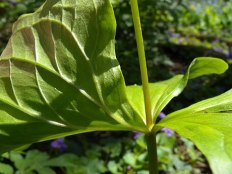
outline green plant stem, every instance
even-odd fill
[[[134,24],[135,32],[136,39],[138,52],[141,75],[143,90],[145,107],[146,117],[146,123],[149,129],[151,129],[153,125],[153,123],[151,111],[151,104],[149,88],[148,75],[147,70],[146,59],[145,55],[143,39],[139,13],[138,4],[137,0],[130,0],[132,13],[133,20]]]
[[[142,83],[143,89],[145,107],[146,117],[146,123],[150,131],[153,125],[153,121],[151,111],[151,102],[150,98],[149,85],[147,69],[145,53],[143,40],[142,31],[138,6],[138,4],[137,0],[130,0],[132,13],[133,20],[134,24],[136,40],[137,44],[139,58],[139,62],[140,66]],[[145,135],[146,137],[147,146],[148,152],[149,166],[149,170],[150,174],[158,174],[158,165],[157,154],[156,139],[156,135],[154,132],[150,132]]]
[[[156,134],[153,132],[149,132],[151,133],[147,133],[145,136],[147,144],[148,155],[149,165],[149,170],[150,174],[158,174],[158,162],[157,153],[156,138]]]

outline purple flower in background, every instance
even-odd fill
[[[218,38],[214,40],[213,39],[212,44],[216,44],[220,42],[220,38],[219,40]]]
[[[174,133],[174,131],[168,128],[162,128],[161,131],[166,133],[168,137],[169,136],[172,136]]]
[[[50,144],[52,148],[57,149],[58,149],[62,152],[64,152],[67,148],[68,147],[67,144],[64,143],[65,139],[64,138],[61,138],[57,139],[51,142],[51,144]]]
[[[174,133],[174,131],[168,128],[162,128],[161,131],[166,133],[168,137],[169,136],[172,136]],[[158,118],[162,119],[167,116],[166,115],[164,112],[160,112],[160,115],[159,113]]]
[[[17,1],[15,0],[10,0],[10,3],[14,6],[16,6],[17,5]]]
[[[157,116],[161,119],[164,118],[166,115],[164,112],[159,112],[161,113]]]
[[[217,52],[223,52],[223,48],[221,43],[219,42],[221,42],[220,39],[218,39],[214,40],[212,43],[211,41],[212,47],[212,49]]]
[[[142,134],[141,132],[134,131],[133,138],[135,140],[139,138]]]
[[[168,128],[162,128],[161,131],[165,133],[166,133],[167,136],[172,136],[174,133],[174,131]],[[143,133],[135,131],[133,133],[133,139],[136,140],[140,137]],[[159,119],[162,119],[166,117],[166,114],[164,112],[160,112],[160,114],[158,116]]]
[[[229,51],[225,51],[227,52],[224,52],[225,55],[229,60],[232,56],[232,55]]]
[[[223,48],[219,46],[215,46],[214,48],[213,46],[213,50],[217,52],[222,52],[223,50]]]
[[[172,35],[174,36],[172,37],[176,38],[180,38],[182,36],[178,33],[176,33]]]

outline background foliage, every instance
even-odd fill
[[[165,0],[153,1],[140,0],[140,10],[146,50],[150,81],[154,82],[159,80],[163,80],[186,70],[186,66],[191,62],[193,58],[200,56],[208,56],[219,57],[231,63],[232,57],[232,2],[229,0],[209,0],[205,1],[197,0],[193,1],[187,0]],[[80,158],[84,161],[89,158],[99,162],[100,160],[99,173],[109,172],[114,173],[132,173],[136,171],[142,173],[146,173],[146,164],[143,164],[144,152],[145,146],[142,145],[142,138],[137,139],[129,143],[132,135],[129,133],[113,134],[115,133],[106,133],[107,136],[97,144],[91,144],[87,143],[92,137],[92,135],[80,136],[82,139],[76,143],[76,137],[70,139],[69,151],[80,155],[72,158]],[[130,11],[129,1],[119,0],[112,0],[117,21],[116,50],[125,78],[127,84],[140,84],[140,75],[132,22]],[[164,134],[160,134],[159,153],[161,161],[160,170],[172,173],[196,173],[203,170],[210,173],[202,156],[189,141],[182,139],[176,135],[168,137]],[[214,77],[210,76],[191,81],[181,96],[171,102],[164,112],[168,113],[205,98],[211,97],[229,89],[232,85],[232,81],[227,79],[231,78],[231,68],[226,74]],[[11,31],[12,22],[16,20],[20,14],[32,12],[45,0],[0,0],[0,52],[3,50],[9,38]],[[47,154],[33,150],[24,154],[14,154],[17,158],[6,156],[2,157],[2,165],[10,171],[11,170],[9,166],[4,165],[5,162],[16,165],[15,170],[22,170],[16,163],[17,159],[26,159],[29,152],[32,156],[37,154],[41,154],[41,159],[46,160],[49,158]],[[31,146],[42,151],[47,150],[49,155],[55,157],[61,152],[59,151],[55,152],[47,147],[48,142],[43,144]],[[58,166],[45,166],[60,171],[65,170],[75,170],[70,169],[66,166],[61,166],[65,169],[57,169]],[[81,147],[78,143],[82,143],[84,147],[85,154],[79,154],[77,149]],[[95,136],[102,138],[102,134],[96,132]],[[94,165],[83,162],[82,166]],[[109,154],[107,159],[102,158],[105,154]],[[64,155],[61,160],[68,158]],[[114,148],[110,142],[114,142]],[[114,149],[115,152],[110,151]]]

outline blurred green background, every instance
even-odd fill
[[[194,58],[207,56],[220,58],[226,61],[231,65],[232,61],[232,0],[139,0],[139,5],[145,45],[149,78],[151,82],[164,80],[180,73],[184,73],[187,67]],[[18,171],[24,174],[35,173],[49,172],[74,174],[115,173],[134,173],[147,174],[146,149],[144,142],[143,135],[136,137],[137,133],[119,132],[120,133],[102,132],[92,133],[68,137],[60,144],[66,144],[67,148],[63,151],[58,148],[51,147],[49,142],[35,144],[23,153],[11,153],[2,157],[0,165],[0,173]],[[159,143],[160,169],[160,173],[167,174],[196,174],[200,173],[209,174],[211,173],[206,160],[191,142],[182,138],[175,134],[168,136],[164,133],[160,133],[157,138]],[[117,57],[120,63],[127,85],[137,84],[141,84],[139,67],[134,36],[134,31],[131,16],[129,0],[111,0],[113,5],[117,22],[116,49]],[[167,114],[173,111],[187,106],[197,101],[217,95],[231,88],[232,84],[232,72],[231,68],[224,74],[220,76],[207,76],[194,80],[190,81],[183,93],[177,98],[172,101],[164,111]],[[0,53],[4,49],[11,34],[12,23],[22,14],[34,12],[45,0],[0,0]],[[46,167],[50,158],[57,160]],[[31,160],[38,156],[38,161],[32,164]],[[37,167],[26,171],[27,167],[33,165]],[[76,168],[72,165],[75,165],[71,161],[79,161]],[[18,161],[23,161],[20,165]],[[45,165],[40,161],[45,161]],[[42,164],[38,166],[34,164]]]

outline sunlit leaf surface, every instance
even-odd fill
[[[157,127],[167,127],[174,130],[182,136],[188,138],[194,142],[197,146],[204,154],[207,158],[210,164],[212,171],[216,174],[221,173],[226,174],[230,174],[232,170],[232,132],[231,134],[232,126],[232,90],[230,90],[216,97],[201,101],[188,107],[178,111],[172,113],[168,115],[158,123]]]
[[[169,103],[171,99],[179,95],[183,90],[186,86],[189,79],[197,78],[198,77],[203,75],[214,74],[220,74],[226,71],[228,67],[227,63],[220,59],[208,57],[200,57],[202,58],[197,58],[193,60],[193,61],[189,67],[185,75],[178,75],[168,80],[163,81],[150,84],[150,88],[152,107],[153,119],[155,125],[156,118],[165,106]],[[132,104],[145,119],[144,105],[144,101],[142,92],[142,88],[141,86],[133,85],[135,86],[131,86],[127,87],[127,92],[130,100]]]

